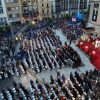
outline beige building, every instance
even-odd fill
[[[13,25],[16,24],[20,24],[22,20],[21,19],[21,15],[20,4],[19,0],[5,0],[6,11],[7,13],[8,20],[8,24],[12,24],[13,21]]]
[[[40,0],[42,1],[38,1],[38,6],[39,18],[40,20],[45,19],[49,18],[48,17],[52,18],[51,8],[52,10],[51,5],[52,7],[52,2],[47,0]]]
[[[31,21],[37,19],[38,19],[38,0],[20,0],[20,4],[22,15],[23,22],[27,21],[27,20]]]

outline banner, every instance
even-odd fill
[[[98,14],[99,4],[94,4],[93,13],[92,17],[92,21],[95,21],[96,23]]]
[[[72,18],[72,21],[75,22],[76,22],[76,18]]]

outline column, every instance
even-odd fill
[[[78,14],[80,11],[80,0],[78,0]]]
[[[70,14],[69,11],[69,0],[68,1],[68,14]]]

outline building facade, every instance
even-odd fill
[[[55,14],[56,10],[56,6],[55,8],[56,1],[55,3],[56,0],[48,0],[51,1],[51,12],[53,20],[55,17],[56,19],[56,12]]]
[[[96,29],[94,30],[98,33],[100,33],[100,0],[96,1],[98,0],[91,0],[90,3],[90,7],[89,20],[87,25],[88,27],[92,27]]]
[[[5,3],[4,0],[0,0],[0,27],[6,26],[4,25],[8,23],[8,21],[6,11]]]
[[[51,5],[52,7],[52,2],[50,1],[44,0],[40,0],[42,1],[38,1],[38,6],[39,18],[40,20],[50,18],[48,17],[52,18],[52,9]]]
[[[38,0],[20,0],[20,4],[22,13],[22,16],[23,22],[27,20],[31,21],[37,19],[38,17]]]
[[[55,12],[57,16],[55,17],[61,17],[61,1],[63,0],[56,0],[55,3],[55,10],[56,8]]]
[[[78,12],[86,11],[88,9],[89,1],[90,0],[61,0],[61,14],[62,16],[67,13],[69,13],[71,16],[76,14]]]
[[[20,3],[19,0],[3,0],[5,1],[6,11],[8,20],[8,24],[12,24],[10,25],[14,24],[12,25],[21,24],[22,18],[21,17],[22,13],[21,15]]]
[[[63,17],[67,12],[68,14],[69,8],[68,10],[69,6],[68,8],[69,4],[68,6],[69,2],[68,0],[61,0],[61,17]]]

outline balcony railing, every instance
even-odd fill
[[[80,9],[86,9],[86,7],[80,7]]]
[[[42,10],[43,9],[46,7],[42,6]]]
[[[48,15],[50,15],[49,11],[47,14]]]
[[[42,13],[43,17],[45,14],[46,13]]]

